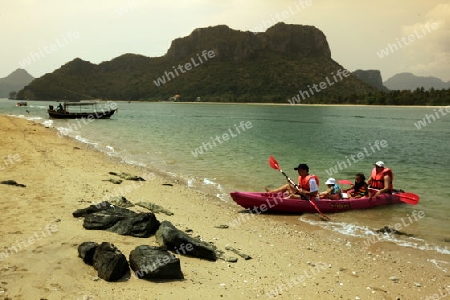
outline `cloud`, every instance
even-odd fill
[[[421,37],[406,47],[405,48],[405,55],[410,65],[404,66],[407,70],[418,75],[426,76],[430,75],[439,77],[446,81],[450,80],[448,73],[450,66],[450,25],[448,20],[450,20],[450,4],[439,4],[425,14],[425,20],[409,25],[402,26],[402,34],[406,37],[411,34]],[[434,25],[434,29],[429,29],[430,25]],[[433,74],[430,74],[430,70],[433,70]]]

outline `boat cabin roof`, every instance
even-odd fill
[[[102,102],[98,101],[93,101],[87,102],[87,101],[85,102],[64,102],[64,106],[86,106],[99,104]]]

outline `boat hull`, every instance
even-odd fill
[[[51,118],[62,119],[82,119],[80,118],[87,119],[108,119],[115,113],[116,109],[112,110],[98,112],[74,113],[68,113],[60,112],[53,110],[48,110],[48,113]]]
[[[285,199],[284,197],[275,195],[272,193],[248,192],[231,192],[230,195],[235,202],[246,209],[258,210],[260,212],[277,212],[300,213],[315,213],[316,211],[309,201],[298,199]],[[403,203],[398,196],[389,194],[381,194],[380,196],[369,199],[368,197],[352,199],[331,200],[327,199],[313,200],[313,201],[321,212],[325,213],[334,212],[339,212],[351,210],[366,209],[379,206]]]

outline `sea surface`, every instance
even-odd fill
[[[292,169],[300,163],[308,163],[311,172],[321,178],[320,190],[326,190],[324,183],[328,177],[353,181],[355,173],[362,172],[368,177],[375,161],[382,160],[394,173],[394,187],[420,195],[419,205],[396,205],[361,211],[352,211],[336,214],[329,214],[331,222],[324,222],[312,214],[289,216],[329,231],[366,238],[366,242],[374,243],[380,240],[392,242],[402,246],[450,254],[450,158],[449,151],[450,129],[450,113],[435,107],[312,106],[187,103],[160,102],[156,103],[117,102],[119,110],[110,120],[96,120],[92,122],[76,120],[49,120],[46,110],[50,104],[56,106],[56,102],[42,101],[28,101],[28,107],[15,107],[15,101],[0,98],[0,114],[20,116],[57,129],[60,135],[67,135],[123,161],[167,174],[193,189],[212,195],[223,201],[232,201],[228,193],[235,190],[248,191],[263,191],[265,186],[274,188],[284,184],[285,180],[281,173],[270,168],[268,162],[269,156],[274,156],[284,171],[296,181],[297,173]],[[387,225],[393,227],[399,223],[403,232],[415,235],[411,237],[376,234],[372,231]]]

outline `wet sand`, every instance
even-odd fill
[[[0,184],[0,202],[2,213],[0,219],[0,298],[13,299],[264,299],[272,298],[283,299],[425,299],[436,294],[439,300],[447,294],[446,287],[450,284],[448,255],[397,246],[391,243],[379,242],[367,247],[363,240],[321,230],[299,221],[291,215],[250,215],[234,203],[227,203],[190,189],[172,179],[142,168],[123,164],[72,139],[58,137],[55,130],[18,118],[0,116],[0,181],[13,180],[27,187]],[[229,245],[251,256],[248,261],[227,250],[226,255],[240,258],[235,264],[221,260],[214,262],[178,255],[185,280],[151,282],[132,277],[118,282],[107,282],[97,278],[97,272],[77,257],[77,246],[84,241],[112,242],[127,256],[138,245],[157,245],[154,237],[142,239],[103,231],[87,231],[82,226],[82,219],[73,218],[72,212],[117,194],[124,196],[131,202],[150,201],[172,211],[175,215],[155,214],[159,221],[168,220],[181,230],[191,229],[193,234],[223,250]],[[150,177],[143,185],[125,181],[118,186],[108,181],[110,171]],[[135,211],[149,212],[145,208],[133,207]],[[215,228],[220,225],[231,225],[226,229]]]

